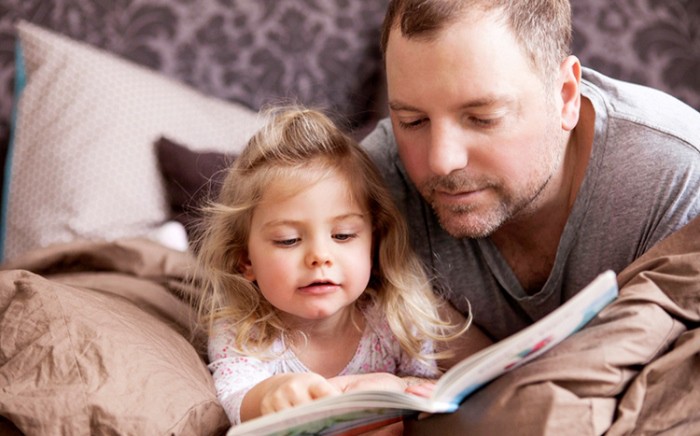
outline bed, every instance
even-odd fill
[[[187,286],[192,260],[190,238],[198,220],[197,205],[216,193],[220,175],[261,122],[257,112],[267,104],[295,101],[329,110],[350,134],[360,139],[385,112],[378,33],[386,2],[217,0],[201,2],[134,0],[120,2],[15,0],[0,4],[0,118],[12,126],[12,141],[3,178],[0,295],[0,434],[177,434],[214,435],[224,433],[229,425],[207,372],[203,333],[194,326],[191,302],[196,291]],[[695,221],[619,274],[621,297],[592,326],[535,362],[509,374],[470,397],[459,433],[501,434],[518,427],[520,434],[648,434],[652,433],[691,434],[700,432],[699,404],[700,298],[700,221]],[[595,39],[606,33],[578,26],[578,47],[605,66]],[[700,105],[698,86],[692,80],[671,82],[689,103]],[[610,333],[621,322],[635,347],[620,351]],[[578,3],[580,16],[593,22],[607,2]],[[615,18],[662,8],[641,2],[634,12],[617,8]],[[645,69],[606,62],[621,77]],[[653,58],[661,72],[674,58]],[[639,35],[652,28],[630,19]],[[662,23],[671,18],[672,8],[658,12]],[[434,432],[450,434],[442,425],[437,418]],[[17,103],[11,117],[12,95]],[[650,83],[664,75],[648,76]],[[611,30],[609,40],[620,40]]]

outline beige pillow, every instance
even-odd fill
[[[107,240],[145,235],[167,220],[169,212],[163,182],[158,170],[153,143],[163,135],[197,150],[237,152],[262,123],[256,113],[240,105],[204,96],[190,88],[147,69],[85,44],[74,41],[26,22],[20,22],[18,26],[20,48],[26,74],[26,83],[19,100],[10,171],[9,196],[5,220],[4,259],[10,260],[32,249],[77,239]]]

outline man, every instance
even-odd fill
[[[434,274],[440,288],[457,308],[466,313],[470,303],[476,324],[494,340],[501,340],[546,315],[608,268],[619,272],[656,244],[700,214],[700,114],[671,97],[651,89],[616,81],[584,68],[570,52],[571,14],[568,0],[461,1],[457,0],[395,0],[390,3],[383,30],[382,47],[385,56],[390,114],[363,142],[385,175],[411,226],[414,245]]]

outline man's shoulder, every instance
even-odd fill
[[[405,206],[401,203],[412,197],[413,186],[406,175],[399,157],[397,145],[393,132],[390,120],[387,118],[378,122],[374,130],[365,137],[361,142],[361,144],[375,164],[400,207]]]
[[[584,96],[600,101],[604,104],[606,113],[611,122],[621,122],[637,128],[655,132],[692,145],[696,150],[700,152],[700,112],[674,97],[662,91],[645,86],[611,78],[588,68],[583,69],[583,84],[582,91]]]
[[[367,151],[370,156],[380,168],[384,169],[384,167],[393,165],[398,157],[397,145],[394,137],[390,119],[384,118],[378,122],[376,126],[361,142],[362,147]]]

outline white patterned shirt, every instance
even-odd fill
[[[240,423],[240,409],[244,396],[253,386],[276,374],[311,372],[290,349],[286,349],[281,339],[273,343],[270,354],[277,357],[270,360],[263,360],[236,352],[233,346],[233,329],[227,320],[216,323],[208,344],[209,368],[213,376],[218,398],[233,425]],[[436,378],[440,375],[435,362],[425,363],[413,358],[401,349],[399,343],[390,330],[385,318],[376,308],[363,309],[366,325],[354,356],[338,375],[347,375],[386,372],[401,376],[412,376],[424,378]],[[432,342],[428,341],[423,344],[423,350],[428,353],[433,351]]]

